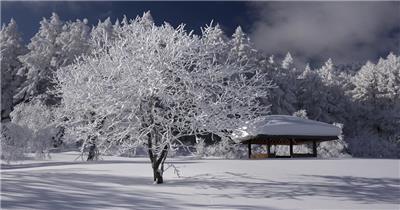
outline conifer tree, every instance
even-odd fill
[[[26,48],[22,45],[22,40],[18,31],[17,22],[12,18],[7,26],[3,25],[0,32],[0,46],[1,54],[0,52],[1,72],[1,121],[5,121],[10,120],[9,115],[13,108],[13,97],[16,91],[22,82],[22,78],[17,74],[21,64],[17,58],[18,56],[22,55],[26,52]]]
[[[16,95],[13,97],[16,103],[31,101],[34,98],[39,98],[47,105],[53,105],[59,103],[60,99],[53,95],[50,91],[54,89],[54,75],[58,68],[71,64],[76,57],[88,51],[89,30],[87,26],[87,20],[82,21],[78,20],[74,22],[63,23],[57,14],[53,13],[50,19],[43,18],[43,19],[40,23],[40,28],[28,45],[29,52],[19,58],[23,66],[19,69],[19,74],[24,76],[26,79]]]

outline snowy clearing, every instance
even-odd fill
[[[250,160],[213,160],[167,159],[167,163],[173,163],[179,168],[181,177],[177,177],[171,167],[165,173],[165,184],[152,185],[152,171],[148,158],[105,157],[102,161],[90,163],[75,161],[78,153],[71,152],[67,153],[53,154],[53,159],[48,161],[37,161],[31,160],[9,165],[2,165],[1,180],[1,209],[164,209],[272,209],[276,210],[289,209],[400,209],[400,198],[399,160],[381,159],[294,159]]]

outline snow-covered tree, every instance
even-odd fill
[[[94,43],[91,43],[95,46],[102,46],[107,43],[115,39],[117,35],[116,36],[115,28],[120,24],[113,26],[109,17],[102,22],[99,20],[97,25],[91,29],[91,41]]]
[[[302,109],[300,110],[299,110],[293,113],[292,115],[298,117],[306,119],[308,119],[307,112],[306,110]]]
[[[89,23],[87,19],[80,20],[78,19],[74,22],[66,22],[63,27],[62,31],[59,35],[56,40],[56,46],[60,48],[56,54],[59,56],[52,61],[51,65],[57,68],[70,64],[76,57],[82,54],[89,52],[90,48],[89,40],[90,38],[90,28],[87,24]]]
[[[50,105],[58,103],[60,101],[54,95],[50,94],[48,90],[53,88],[54,84],[54,74],[57,69],[63,66],[70,64],[75,58],[77,56],[88,51],[89,31],[86,20],[82,21],[78,20],[75,22],[69,22],[65,24],[60,20],[58,15],[53,13],[49,20],[45,18],[40,22],[40,28],[28,45],[29,52],[18,59],[23,63],[23,67],[19,70],[19,74],[25,76],[26,80],[13,99],[18,103],[32,100],[32,98],[40,96],[41,100]]]
[[[238,26],[235,31],[230,42],[231,48],[231,55],[235,57],[233,58],[243,62],[247,62],[253,59],[256,52],[256,51],[252,46],[252,44],[249,37],[245,34],[240,26]]]
[[[326,141],[319,143],[317,149],[317,153],[319,157],[326,158],[332,158],[349,157],[348,150],[348,144],[344,141],[343,137],[344,138],[343,134],[339,136],[339,139],[332,141]],[[338,123],[334,123],[334,125],[340,127],[341,129],[343,128],[343,124]]]
[[[301,75],[298,76],[297,81],[297,88],[295,93],[297,100],[297,108],[306,110],[310,119],[321,120],[321,115],[325,114],[321,106],[321,105],[326,103],[325,98],[326,100],[325,94],[324,87],[320,77],[318,75],[315,70],[312,70],[309,65],[307,65]]]
[[[292,58],[289,52],[281,65],[273,62],[273,56],[270,57],[268,62],[263,67],[264,71],[274,83],[276,87],[270,93],[268,97],[271,104],[271,110],[272,114],[290,114],[298,110],[296,107],[296,98],[297,80],[296,80],[298,72],[297,69],[292,67]]]
[[[328,60],[321,68],[312,70],[309,65],[306,66],[303,72],[297,74],[297,83],[295,93],[297,100],[297,108],[306,110],[310,119],[318,120],[331,123],[336,122],[343,122],[345,121],[343,113],[345,113],[349,107],[348,104],[348,98],[345,93],[336,71],[330,58]]]
[[[397,157],[400,150],[400,146],[399,142],[400,136],[400,132],[398,128],[400,127],[400,101],[398,88],[400,85],[400,57],[391,53],[384,59],[380,59],[376,65],[368,61],[352,78],[352,83],[353,89],[348,91],[352,97],[352,104],[355,108],[352,114],[353,120],[347,121],[347,125],[352,127],[354,131],[350,131],[346,139],[349,143],[350,152],[358,156]],[[361,151],[363,149],[366,151]]]
[[[24,101],[29,101],[34,96],[44,94],[51,83],[51,77],[54,70],[50,64],[54,63],[57,51],[56,44],[56,39],[62,31],[62,23],[57,14],[53,13],[49,21],[45,17],[40,23],[40,31],[33,37],[28,45],[29,52],[25,55],[19,57],[19,60],[23,63],[23,67],[19,70],[19,74],[25,76],[26,80],[23,85],[19,90],[18,94],[14,98],[17,103]]]
[[[48,156],[50,147],[53,147],[53,137],[57,134],[58,130],[55,124],[55,115],[53,110],[45,106],[42,102],[38,101],[32,101],[28,103],[22,103],[14,107],[14,111],[10,114],[12,122],[11,122],[22,127],[30,129],[32,133],[32,135],[28,143],[28,149],[33,152],[35,152],[38,158],[44,158]]]
[[[268,57],[268,63],[270,64],[274,64],[275,60],[274,62],[274,56],[272,55]]]
[[[329,58],[321,68],[317,70],[318,75],[321,77],[323,83],[328,85],[332,83],[338,82],[336,76],[334,66],[332,60]]]
[[[293,59],[290,53],[288,52],[282,62],[282,65],[281,65],[283,69],[287,69],[291,68],[291,67],[293,63]]]
[[[212,133],[219,136],[225,141],[229,141],[230,131],[239,127],[241,123],[267,113],[267,107],[260,105],[258,98],[270,88],[269,83],[257,68],[250,69],[244,64],[227,58],[224,62],[215,62],[210,55],[216,53],[220,49],[216,48],[212,51],[203,45],[203,38],[186,32],[182,25],[176,28],[166,24],[158,26],[148,24],[148,18],[144,15],[122,26],[123,35],[109,48],[94,55],[81,57],[76,63],[64,68],[57,72],[60,93],[63,98],[64,113],[69,116],[68,125],[86,140],[89,135],[96,136],[96,144],[101,152],[111,147],[128,148],[143,144],[147,146],[154,174],[154,182],[163,183],[164,163],[168,153],[181,143],[178,139],[185,135]],[[90,121],[85,117],[88,112],[96,113]],[[101,129],[93,129],[100,123]]]
[[[213,21],[208,25],[205,26],[207,27],[202,28],[202,39],[204,47],[214,53],[212,55],[210,52],[210,59],[214,59],[215,62],[222,62],[226,60],[229,53],[227,53],[229,50],[230,45],[229,47],[228,39],[225,35],[219,24],[213,25]]]
[[[323,111],[324,115],[322,115],[320,119],[326,122],[331,122],[329,123],[338,122],[344,123],[346,116],[342,114],[350,111],[348,96],[347,98],[343,88],[344,81],[340,80],[339,74],[336,70],[331,59],[328,59],[322,67],[316,71],[320,78],[323,85],[321,88],[325,94],[320,96],[322,97],[325,103],[318,104]]]
[[[379,134],[391,134],[398,133],[398,126],[400,126],[400,117],[399,113],[400,109],[400,95],[399,91],[400,83],[400,57],[391,54],[385,59],[380,59],[376,65],[368,61],[355,76],[353,82],[355,87],[353,91],[353,97],[355,101],[360,103],[361,110],[359,118],[365,120],[366,126]]]
[[[377,95],[379,94],[378,89],[378,74],[379,74],[378,70],[373,63],[368,61],[361,69],[357,74],[354,79],[355,88],[353,97],[357,100],[364,101],[371,101],[375,103],[377,103]]]
[[[381,70],[382,74],[380,74],[380,83],[382,83],[383,84],[379,86],[381,90],[379,90],[383,93],[383,97],[390,98],[392,99],[392,102],[399,102],[400,98],[400,56],[397,56],[392,53],[391,53],[387,56],[386,60],[380,60],[377,65],[377,68]]]
[[[10,122],[2,123],[1,128],[1,134],[0,138],[1,144],[1,159],[2,159],[8,162],[23,159],[25,153],[28,149],[29,142],[32,137],[32,132],[29,128]]]
[[[18,69],[21,67],[21,63],[18,61],[17,57],[25,53],[26,48],[22,45],[22,41],[17,29],[17,24],[13,18],[7,26],[3,25],[0,32],[0,47],[1,77],[1,121],[9,120],[9,114],[12,110],[13,106],[13,97],[15,93],[22,81],[22,79],[17,74]]]

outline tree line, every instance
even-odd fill
[[[229,137],[230,131],[248,120],[268,114],[286,114],[300,113],[310,119],[331,123],[343,123],[343,151],[357,157],[400,157],[400,57],[391,53],[376,63],[368,62],[363,65],[335,65],[330,58],[320,68],[311,68],[309,64],[303,68],[293,64],[293,58],[289,52],[281,61],[258,50],[239,26],[231,36],[226,35],[218,24],[205,25],[200,35],[186,30],[183,25],[175,27],[165,23],[157,27],[148,11],[139,17],[129,21],[126,17],[113,23],[109,18],[90,28],[87,19],[63,22],[54,12],[49,19],[43,18],[38,31],[26,46],[22,42],[16,23],[13,19],[9,24],[2,26],[1,35],[2,137],[3,159],[15,159],[28,149],[42,155],[47,150],[61,143],[59,138],[78,140],[82,150],[89,150],[93,154],[111,152],[116,153],[145,145],[153,165],[155,181],[162,182],[163,164],[167,155],[185,145],[182,137],[190,135],[206,135],[210,133],[217,135],[224,146],[223,151],[230,151],[235,145]]]

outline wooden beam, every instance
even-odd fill
[[[317,144],[315,140],[313,142],[313,157],[317,157]]]
[[[251,159],[251,141],[249,141],[248,144],[248,158]]]
[[[294,140],[290,139],[290,157],[293,157],[293,141]]]

